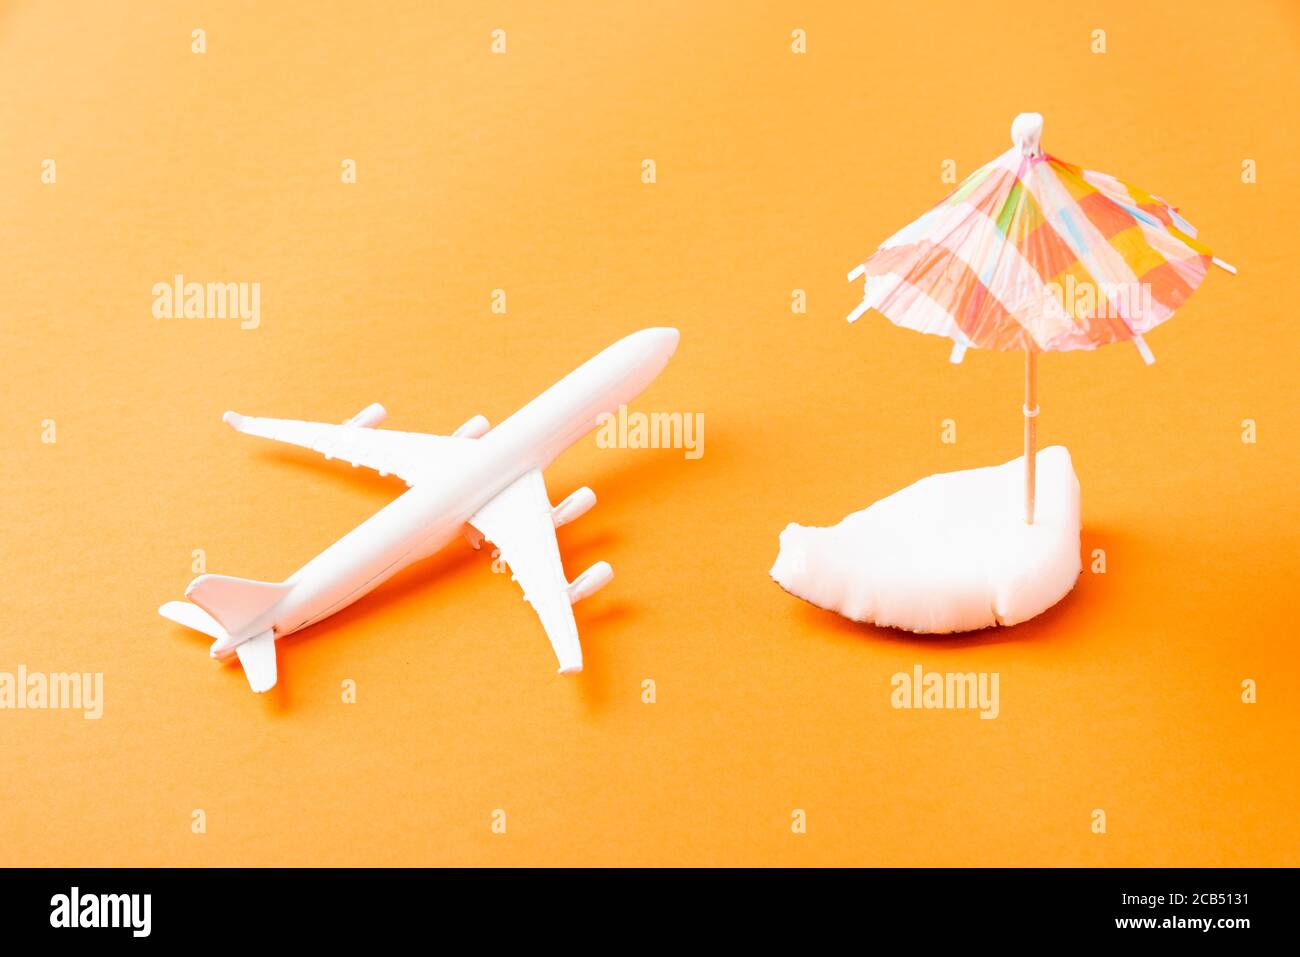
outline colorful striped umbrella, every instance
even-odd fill
[[[1155,360],[1142,335],[1167,320],[1201,283],[1211,263],[1236,273],[1196,239],[1196,230],[1167,201],[1105,174],[1077,167],[1041,151],[1042,116],[1022,113],[1012,124],[1013,147],[966,178],[946,199],[880,245],[873,255],[849,273],[849,281],[864,277],[864,299],[848,318],[851,323],[873,307],[899,326],[954,339],[951,361],[960,363],[968,347],[1026,352],[1025,442],[1027,523],[1033,523],[1037,352],[1091,349],[1113,342],[1132,341],[1148,364]]]

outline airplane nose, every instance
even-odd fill
[[[653,327],[643,331],[642,335],[654,341],[658,349],[663,352],[666,357],[674,353],[680,339],[680,332],[674,327]]]

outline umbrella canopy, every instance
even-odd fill
[[[1067,163],[1041,151],[1042,116],[1021,113],[1011,125],[1013,148],[977,170],[934,208],[884,242],[870,258],[849,273],[849,281],[864,277],[864,299],[848,318],[851,323],[873,307],[899,326],[954,339],[951,361],[960,363],[967,347],[1025,351],[1024,455],[1026,523],[1034,520],[1038,352],[1089,349],[1118,341],[1132,341],[1148,364],[1155,360],[1141,335],[1168,319],[1202,282],[1211,263],[1236,273],[1196,239],[1196,230],[1165,200],[1109,176]]]
[[[899,326],[954,339],[953,361],[960,361],[967,346],[998,350],[1057,351],[1092,348],[1114,342],[1133,340],[1148,362],[1153,361],[1141,335],[1168,319],[1201,283],[1212,261],[1233,272],[1196,239],[1196,230],[1166,200],[1107,175],[1073,165],[1041,151],[1042,116],[1022,113],[1012,126],[1013,147],[973,173],[937,206],[884,242],[872,256],[848,275],[851,280],[865,276],[864,300],[849,317],[850,323],[873,307]]]

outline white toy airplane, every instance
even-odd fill
[[[666,365],[679,340],[676,328],[649,328],[615,342],[491,430],[486,419],[477,414],[448,436],[374,429],[387,413],[375,403],[341,425],[225,414],[224,420],[239,431],[294,444],[404,479],[410,489],[280,583],[262,582],[211,574],[199,575],[185,591],[191,602],[169,601],[158,610],[162,616],[213,637],[210,655],[223,660],[237,654],[254,692],[265,692],[277,682],[275,640],[321,620],[356,601],[408,565],[437,552],[462,533],[476,549],[485,538],[495,543],[542,623],[558,659],[561,675],[581,671],[582,654],[571,605],[606,585],[614,575],[607,562],[597,562],[570,584],[564,574],[554,529],[581,516],[595,504],[595,494],[585,486],[552,508],[541,473],[558,455],[596,427],[600,413],[614,413],[643,390]]]

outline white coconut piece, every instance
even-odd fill
[[[827,528],[790,525],[781,533],[779,555],[769,575],[790,594],[851,619],[921,633],[948,633],[1023,622],[1053,606],[1071,591],[1080,573],[1080,489],[1067,448],[1055,445],[1037,452],[1036,511],[1033,525],[1024,521],[1024,456],[1001,465],[928,476]]]

